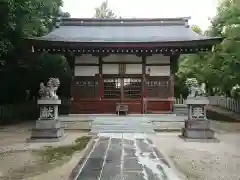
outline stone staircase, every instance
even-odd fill
[[[154,127],[151,121],[149,121],[149,119],[145,117],[141,117],[121,116],[109,116],[111,117],[106,116],[104,117],[94,117],[92,124],[91,131],[91,133],[154,133]]]
[[[176,114],[178,116],[187,116],[188,114],[188,112],[187,105],[181,104],[175,104],[174,107],[174,114]]]

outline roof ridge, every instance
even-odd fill
[[[183,17],[167,18],[70,18],[64,17],[60,19],[63,21],[107,21],[111,22],[118,21],[131,21],[129,22],[136,21],[174,21],[178,20],[187,21],[192,17]]]
[[[57,27],[62,26],[90,26],[94,25],[99,26],[103,25],[111,26],[111,25],[115,26],[142,25],[148,26],[155,25],[175,25],[188,26],[188,20],[191,18],[189,17],[181,17],[177,18],[124,18],[114,19],[94,18],[63,18],[59,19],[58,18]]]

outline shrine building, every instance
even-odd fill
[[[189,18],[169,18],[147,19],[105,19],[87,18],[83,19],[69,18],[63,18],[53,31],[44,36],[40,37],[26,39],[27,44],[32,52],[43,52],[56,53],[65,55],[72,70],[73,79],[72,77],[71,94],[72,98],[71,105],[71,114],[84,114],[115,113],[118,105],[124,105],[127,109],[128,113],[167,113],[172,112],[174,100],[174,74],[177,70],[177,60],[181,54],[190,54],[200,52],[211,51],[214,45],[221,42],[222,38],[209,37],[195,33],[188,24]]]

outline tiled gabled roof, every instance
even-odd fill
[[[109,42],[118,43],[129,42],[133,43],[144,42],[178,42],[204,40],[213,39],[213,38],[197,34],[189,27],[188,22],[188,18],[168,18],[146,19],[105,19],[85,18],[81,19],[71,18],[62,19],[59,26],[47,35],[35,39],[38,40],[50,41],[67,42]]]

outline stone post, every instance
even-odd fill
[[[185,126],[182,130],[182,137],[192,139],[215,139],[214,136],[214,131],[210,129],[210,123],[207,119],[206,114],[206,105],[209,104],[209,100],[206,97],[200,96],[196,97],[188,97],[188,100],[187,98],[186,102],[188,109],[188,118],[185,122]]]
[[[37,102],[40,108],[40,116],[38,120],[36,121],[36,125],[32,130],[30,139],[33,140],[39,139],[44,140],[60,140],[60,139],[65,136],[63,127],[61,127],[61,125],[60,121],[58,117],[58,107],[61,103],[61,101],[56,94],[56,91],[59,85],[60,84],[58,79],[56,78],[50,78],[47,87],[45,87],[42,82],[40,85],[41,88],[39,92],[41,97]]]

